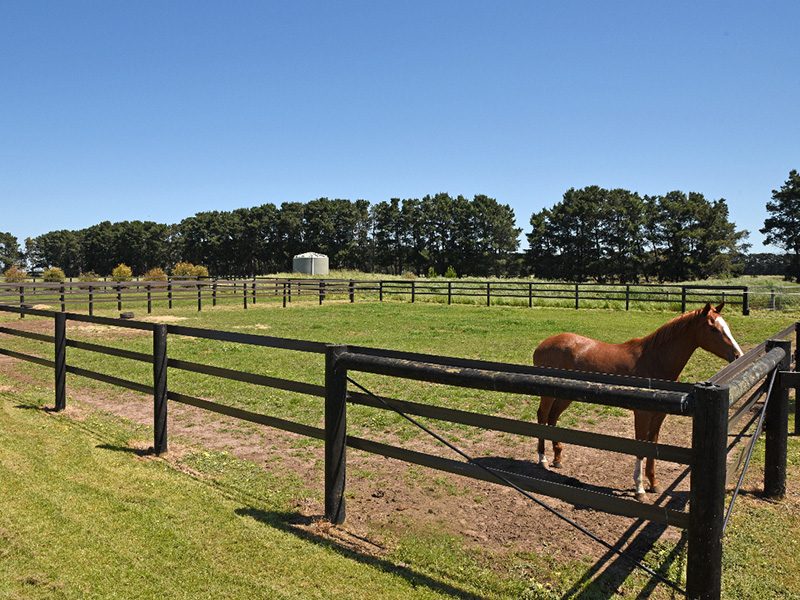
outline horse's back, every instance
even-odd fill
[[[534,351],[533,360],[535,366],[568,369],[577,369],[581,355],[585,354],[586,350],[596,344],[596,340],[572,333],[561,333],[545,339]]]
[[[537,366],[595,372],[600,372],[624,374],[631,368],[629,356],[622,352],[619,346],[603,342],[572,333],[562,333],[547,338],[536,348],[533,358],[533,364]]]

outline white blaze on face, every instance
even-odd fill
[[[738,353],[737,357],[744,355],[740,347],[734,338],[729,327],[729,326],[722,316],[718,316],[716,321],[720,326],[725,336],[731,343],[737,352]]]

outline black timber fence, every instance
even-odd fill
[[[357,298],[390,299],[414,302],[421,301],[447,303],[461,302],[537,306],[567,306],[577,308],[606,303],[628,310],[633,306],[665,304],[685,312],[689,306],[703,304],[710,300],[740,306],[743,315],[750,313],[750,294],[747,286],[721,286],[654,284],[621,285],[586,283],[557,283],[505,280],[418,279],[379,280],[281,278],[258,278],[245,279],[171,279],[164,281],[135,280],[131,281],[0,282],[0,304],[23,306],[59,306],[61,311],[87,306],[90,316],[96,307],[116,304],[116,310],[146,305],[149,314],[154,302],[173,308],[174,303],[196,303],[198,311],[204,304],[213,306],[222,301],[238,301],[246,308],[260,300],[281,301],[284,307],[294,299],[317,299],[320,304],[327,299],[346,297],[353,303]]]
[[[720,599],[726,490],[745,465],[766,421],[764,493],[768,496],[783,496],[786,485],[789,388],[798,385],[797,376],[791,369],[791,335],[797,332],[794,324],[715,375],[708,383],[692,384],[587,373],[345,345],[341,345],[18,307],[0,307],[0,312],[34,315],[54,320],[53,336],[6,326],[0,327],[0,339],[25,338],[52,346],[53,360],[0,345],[0,354],[54,370],[56,411],[65,409],[67,374],[89,378],[153,396],[154,453],[161,454],[168,450],[167,413],[170,401],[325,441],[325,517],[335,524],[344,522],[347,449],[355,449],[462,476],[514,486],[531,493],[686,530],[688,541],[686,592],[689,598]],[[553,439],[601,450],[668,461],[688,466],[690,474],[689,511],[654,505],[575,486],[505,471],[490,474],[470,463],[412,450],[347,434],[347,405],[360,405],[438,420],[529,437]],[[548,395],[622,408],[652,410],[692,418],[691,447],[647,442],[397,399],[384,398],[349,387],[357,372],[494,392],[530,395]],[[324,385],[320,385],[172,358],[168,354],[171,335],[324,355]],[[168,372],[174,369],[325,398],[319,426],[308,425],[170,390]],[[153,353],[143,353],[72,339],[66,334],[68,322],[89,323],[151,332]],[[152,386],[70,365],[66,349],[71,348],[152,364]]]

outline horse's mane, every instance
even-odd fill
[[[631,343],[636,342],[644,348],[650,348],[662,346],[667,344],[684,333],[689,327],[702,309],[698,309],[682,314],[674,318],[650,334],[642,338],[638,338],[630,341]]]

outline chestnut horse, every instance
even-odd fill
[[[705,307],[678,316],[644,338],[636,338],[620,344],[609,344],[571,333],[563,333],[547,338],[536,348],[533,358],[534,365],[539,366],[667,380],[676,380],[698,346],[730,362],[742,355],[742,351],[732,335],[729,327],[720,314],[724,306],[724,302],[714,309],[709,302]],[[660,428],[666,414],[634,409],[635,439],[657,442]],[[552,397],[542,397],[538,411],[538,423],[554,426],[571,401]],[[641,475],[642,457],[637,457],[634,473],[637,499],[644,499],[645,491]],[[646,472],[651,492],[660,492],[655,477],[654,459],[647,458]],[[553,445],[554,454],[553,467],[560,468],[562,464],[562,443],[554,440]],[[538,444],[539,464],[547,469],[544,439],[540,439]]]

